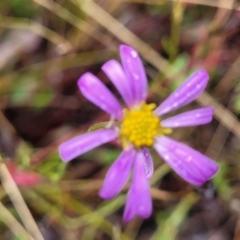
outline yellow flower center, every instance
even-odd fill
[[[157,135],[160,136],[164,134],[168,134],[171,133],[171,129],[163,129],[161,125],[160,118],[154,115],[152,111],[156,106],[155,104],[144,104],[140,108],[131,110],[125,109],[124,110],[125,115],[123,121],[122,119],[120,134],[120,139],[124,147],[127,147],[131,143],[136,147],[140,147],[145,146],[150,147],[154,144],[154,139]]]

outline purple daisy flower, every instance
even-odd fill
[[[193,110],[162,120],[163,115],[179,108],[189,103],[195,99],[203,92],[208,82],[209,76],[205,70],[199,70],[193,74],[161,104],[156,108],[155,104],[145,104],[147,93],[147,80],[144,68],[141,60],[136,50],[126,45],[120,45],[120,52],[122,65],[115,60],[111,60],[104,64],[102,69],[112,82],[120,93],[128,108],[123,109],[116,98],[98,78],[90,73],[86,73],[79,79],[78,84],[80,90],[85,97],[110,115],[115,120],[119,122],[116,126],[113,121],[111,126],[107,128],[94,131],[74,138],[60,145],[59,149],[61,158],[67,162],[84,153],[100,145],[116,139],[122,144],[123,150],[119,157],[111,166],[105,178],[104,183],[99,193],[102,198],[107,199],[111,199],[117,195],[122,189],[128,180],[133,171],[132,180],[128,194],[123,219],[127,222],[137,215],[143,218],[150,217],[152,210],[152,203],[148,179],[152,176],[154,168],[153,163],[148,147],[154,147],[158,153],[174,170],[177,174],[190,183],[194,185],[201,185],[215,174],[218,169],[218,165],[206,156],[185,145],[166,136],[171,133],[173,128],[199,125],[211,122],[213,114],[213,107],[206,107]]]

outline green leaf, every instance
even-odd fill
[[[49,92],[50,93],[46,93],[42,92],[43,93],[39,93],[35,94],[35,96],[33,100],[33,106],[39,108],[45,107],[45,106],[51,102],[54,96],[54,94]]]
[[[58,182],[62,177],[65,173],[65,170],[67,165],[65,162],[61,161],[59,156],[58,152],[55,152],[53,153],[45,159],[45,161],[40,164],[36,171],[37,172],[42,175],[46,177],[52,181]]]
[[[99,149],[94,149],[85,154],[83,154],[81,158],[86,159],[90,159],[101,162],[102,163],[106,165],[109,165],[115,161],[120,154],[122,150],[118,149],[111,149],[97,148]]]
[[[10,95],[10,99],[12,103],[17,104],[21,104],[26,102],[30,99],[33,92],[37,87],[37,83],[35,80],[35,76],[31,75],[23,75],[19,77],[15,79],[14,78],[14,83],[12,86],[12,91]]]
[[[228,165],[226,162],[220,162],[219,170],[215,176],[214,175],[213,181],[218,193],[221,197],[223,199],[230,202],[233,191],[229,183],[230,182],[226,180],[227,173],[230,172]]]
[[[158,215],[158,226],[159,226],[157,230],[151,239],[152,240],[171,240],[176,239],[176,236],[180,227],[187,215],[190,209],[198,200],[198,196],[194,193],[189,193],[188,195],[184,195],[186,196],[180,201],[172,212],[167,211],[163,212]]]

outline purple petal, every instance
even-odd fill
[[[112,82],[120,93],[122,97],[128,106],[129,107],[131,107],[134,103],[134,97],[132,91],[131,86],[127,77],[120,64],[120,63],[115,60],[111,60],[107,62],[102,66],[102,69]]]
[[[119,193],[126,183],[130,175],[134,159],[135,159],[136,152],[132,149],[126,151],[125,152],[124,150],[118,158],[111,166],[106,175],[103,186],[100,191],[99,194],[101,197],[108,200],[114,197]]]
[[[204,70],[199,70],[191,75],[187,80],[168,97],[159,107],[155,109],[154,113],[158,116],[160,116],[174,110],[179,108],[189,103],[195,99],[203,92],[206,87],[209,78],[208,73]]]
[[[134,170],[133,177],[129,192],[128,193],[127,200],[124,212],[124,216],[123,217],[124,221],[129,221],[136,215],[137,215],[143,218],[147,218],[151,215],[152,209],[152,203],[149,184],[147,179],[144,164],[145,158],[141,150],[137,154],[134,164]]]
[[[78,81],[78,85],[83,95],[90,101],[112,116],[116,119],[121,120],[123,116],[122,108],[118,101],[115,97],[107,88],[97,77],[90,73],[84,73],[86,74],[82,75]]]
[[[214,111],[213,107],[204,107],[206,108],[201,108],[194,110],[188,111],[184,113],[180,114],[174,116],[161,121],[161,125],[166,128],[175,128],[180,127],[193,126],[205,124],[211,122],[213,117]]]
[[[194,185],[201,185],[216,174],[219,168],[217,164],[209,158],[186,145],[176,141],[164,136],[157,138],[154,146],[156,150],[167,163],[184,179],[188,182]]]
[[[71,160],[84,153],[100,145],[108,142],[117,138],[118,134],[116,130],[112,129],[102,129],[96,131],[84,134],[69,140],[63,143],[59,146],[59,152],[62,159],[62,160],[66,162]]]
[[[144,67],[142,62],[139,56],[137,51],[131,47],[126,45],[121,45],[120,48],[120,53],[123,67],[127,76],[133,92],[134,96],[134,100],[135,104],[141,103],[141,102],[145,101],[147,94],[147,80]]]
[[[148,179],[150,179],[152,176],[154,172],[154,166],[153,161],[151,155],[151,154],[147,148],[142,148],[142,151],[144,155],[144,165],[147,178]]]

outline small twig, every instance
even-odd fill
[[[240,139],[240,123],[235,115],[232,113],[222,105],[217,102],[212,96],[205,92],[204,92],[197,99],[200,104],[204,106],[209,106],[209,105],[214,107],[214,112],[215,116],[221,123],[223,125],[237,137]]]
[[[223,8],[232,10],[235,7],[231,5],[231,1],[227,1],[223,0],[224,1],[214,0],[177,0],[140,0],[119,0],[117,1],[124,2],[138,3],[149,4],[156,4],[161,5],[165,4],[169,2],[174,2],[179,1],[183,3],[189,4],[204,5],[208,6],[213,7]],[[239,11],[240,9],[238,6],[235,10]]]
[[[221,79],[216,86],[214,90],[214,95],[221,96],[221,97],[226,96],[226,95],[233,87],[238,81],[240,77],[240,71],[239,66],[240,62],[240,58],[239,56],[233,64],[232,64],[230,68],[227,72]]]
[[[94,39],[101,42],[101,43],[110,48],[113,48],[112,40],[113,39],[99,31],[97,31],[95,27],[90,24],[86,21],[77,17],[77,16],[73,14],[65,8],[55,2],[48,0],[33,0],[34,2],[47,9],[58,16],[59,17],[63,19],[67,22],[71,24],[84,33],[90,36]],[[91,33],[95,32],[94,33],[94,34]]]
[[[55,32],[50,29],[46,27],[45,27],[37,22],[35,22],[26,18],[22,18],[8,17],[1,15],[0,16],[0,26],[6,28],[21,29],[25,29],[31,31],[40,36],[47,39],[51,42],[57,45],[59,49],[60,49],[62,54],[64,54],[71,51],[73,48],[71,44],[71,43]]]
[[[19,190],[17,186],[11,176],[5,164],[1,163],[0,166],[0,174],[3,186],[5,190],[8,194],[15,207],[27,230],[33,237],[36,240],[44,240],[44,239],[40,231],[31,214]]]
[[[17,238],[22,237],[27,240],[34,240],[32,237],[22,226],[14,217],[4,205],[0,202],[0,215],[1,221],[3,221],[7,226],[10,230]]]
[[[80,8],[88,15],[109,31],[113,35],[123,42],[132,46],[141,54],[142,54],[145,59],[151,63],[157,68],[162,71],[166,71],[165,70],[169,64],[163,57],[159,55],[157,51],[152,48],[126,27],[97,4],[90,0],[86,1],[77,0]]]

